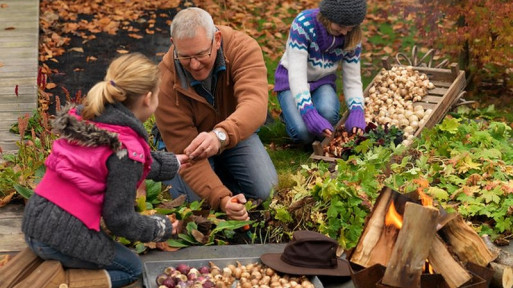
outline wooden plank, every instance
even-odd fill
[[[23,204],[19,204],[11,203],[12,204],[6,206],[0,207],[0,214],[2,219],[13,218],[18,218],[22,215],[24,210],[24,206]]]
[[[1,111],[18,112],[33,111],[31,110],[36,108],[36,105],[34,103],[4,103],[0,104],[0,109],[0,113],[2,113]]]
[[[449,86],[447,87],[435,87],[435,88],[428,91],[428,95],[426,96],[433,95],[439,96],[441,97],[445,95],[447,91]],[[423,98],[426,97],[425,95]]]
[[[24,37],[11,37],[10,39],[2,38],[0,40],[0,49],[5,48],[12,48],[29,47],[33,47],[34,45],[33,41]]]
[[[366,222],[365,227],[356,247],[355,248],[349,258],[351,262],[366,268],[370,267],[375,264],[380,264],[386,267],[388,260],[388,255],[380,255],[390,251],[379,251],[380,253],[376,253],[379,248],[380,240],[384,230],[386,229],[384,220],[390,204],[394,197],[394,191],[388,187],[384,187],[380,193],[377,199],[374,207]]]
[[[15,20],[22,21],[25,19],[29,18],[38,13],[38,11],[32,7],[29,7],[32,5],[26,5],[23,7],[19,7],[22,9],[9,9],[8,13],[0,11],[0,23],[4,22],[17,21]],[[7,8],[3,8],[3,10],[7,10]]]
[[[451,247],[451,251],[464,263],[470,262],[485,267],[492,261],[498,257],[498,253],[495,253],[489,250],[482,238],[467,224],[461,215],[459,215],[447,223],[441,230],[444,238]]]
[[[28,28],[32,29],[39,26],[37,22],[35,23],[31,21],[23,21],[22,22],[20,18],[11,18],[11,21],[0,21],[0,30],[2,30],[14,28],[13,30],[8,30],[11,31],[18,29],[24,29]],[[13,17],[15,16],[10,16]]]
[[[26,113],[28,113],[32,115],[32,112],[30,111],[10,112],[12,111],[0,111],[0,122],[7,124],[8,123],[14,123],[18,121],[18,117],[22,117]],[[28,109],[26,110],[31,110],[29,109]],[[10,126],[10,125],[11,124],[7,125]]]
[[[439,213],[438,209],[432,207],[419,205],[411,202],[406,202],[403,218],[403,224],[393,247],[392,254],[381,283],[391,286],[408,288],[415,287],[420,287],[420,279],[425,261],[428,256],[430,250],[425,247],[431,247],[436,231],[437,220]]]
[[[454,288],[459,287],[470,280],[471,280],[472,276],[467,272],[465,268],[460,265],[459,262],[454,259],[444,243],[437,235],[433,241],[430,249],[428,258],[429,262],[432,266],[436,273],[440,273],[450,288]]]
[[[26,106],[34,109],[37,107],[35,97],[27,94],[21,95],[17,98],[14,94],[12,95],[4,95],[0,94],[0,111],[5,112],[5,110],[1,108],[3,104],[12,104],[21,103]]]
[[[19,251],[25,248],[26,246],[23,233],[21,232],[21,228],[23,213],[24,206],[20,204],[10,204],[0,208],[0,253],[10,252],[15,251]],[[0,147],[4,148],[0,143]]]
[[[426,127],[427,128],[431,128],[441,121],[444,116],[451,108],[453,104],[457,101],[457,97],[466,85],[465,74],[462,70],[459,75],[448,90],[442,101],[441,101],[433,111],[433,113],[428,119],[422,128]]]
[[[437,104],[441,102],[443,98],[444,97],[429,95],[427,95],[423,97],[421,101],[415,102],[416,103],[422,104],[427,103]]]
[[[430,81],[436,86],[434,87],[449,88],[451,86],[452,82],[445,81],[441,81],[431,80],[430,78]]]
[[[2,149],[4,154],[7,153],[16,153],[19,149],[19,147],[14,143],[16,142],[12,142],[2,143],[0,140],[0,146]],[[14,247],[12,251],[16,251],[17,247],[15,249]],[[10,252],[8,251],[7,251],[5,252]]]
[[[33,47],[24,47],[20,48],[0,48],[0,55],[9,55],[9,57],[22,58],[26,58],[37,59],[38,55],[38,51],[33,49]]]
[[[0,79],[12,78],[16,78],[29,76],[35,78],[33,79],[37,79],[38,78],[34,75],[35,76],[30,75],[34,70],[34,68],[25,66],[20,66],[18,67],[22,69],[11,69],[11,71],[3,70],[0,67]],[[26,73],[29,72],[31,73]]]
[[[3,30],[5,29],[0,30],[0,37],[11,37],[15,35],[19,36],[22,35],[24,36],[37,38],[39,35],[40,34],[36,31],[34,31],[34,28],[18,28],[20,29],[8,30]]]
[[[9,64],[4,63],[4,66],[0,68],[0,73],[2,73],[8,76],[9,77],[16,77],[14,76],[10,76],[15,74],[11,74],[11,73],[15,73],[24,72],[23,76],[32,76],[35,78],[37,77],[37,73],[38,69],[37,61],[34,62],[34,61],[30,59],[27,59],[23,61],[18,60],[17,63],[13,64],[9,63]]]
[[[26,95],[31,96],[33,96],[34,102],[37,100],[37,89],[34,82],[34,86],[29,86],[21,85],[23,86],[18,86],[18,93],[19,97]],[[6,95],[9,96],[16,97],[15,90],[15,85],[11,85],[13,86],[0,87],[0,98]]]
[[[14,87],[15,85],[24,86],[30,86],[35,84],[36,78],[31,76],[22,76],[24,77],[19,77],[15,78],[11,77],[1,78],[0,81],[0,87],[7,87],[11,86]]]

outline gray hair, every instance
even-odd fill
[[[196,36],[197,29],[201,27],[205,29],[206,35],[208,39],[212,39],[214,37],[215,29],[216,29],[212,18],[210,14],[206,11],[200,8],[195,7],[191,7],[186,9],[182,10],[176,14],[170,26],[170,31],[171,37],[177,39],[192,38]]]

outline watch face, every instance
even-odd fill
[[[221,141],[227,140],[226,139],[226,134],[224,132],[218,131],[217,134]]]
[[[223,142],[224,141],[226,140],[226,134],[223,132],[219,130],[214,130],[215,133],[219,140]]]

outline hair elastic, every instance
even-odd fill
[[[116,82],[115,84],[114,80],[110,80],[110,84],[115,87],[116,87]]]

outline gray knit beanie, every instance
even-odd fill
[[[353,26],[358,25],[362,23],[365,17],[366,13],[366,0],[322,0],[319,5],[320,13],[329,20],[333,22],[342,26]]]

